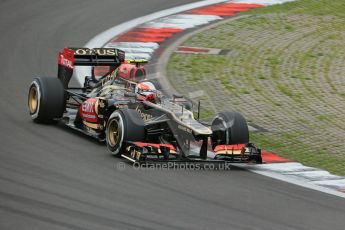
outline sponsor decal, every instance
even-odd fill
[[[188,133],[192,133],[192,130],[184,126],[180,125],[178,125],[178,129],[182,130],[183,131]]]
[[[136,110],[139,114],[141,118],[145,121],[151,120],[153,117],[152,115],[144,112],[138,107],[137,106]]]
[[[105,106],[105,104],[103,99],[99,99],[99,100],[98,104],[100,108],[104,108]]]
[[[83,114],[84,119],[85,118],[89,118],[94,119],[97,117],[93,114]]]
[[[128,105],[124,104],[118,104],[116,107],[119,109],[123,109],[128,108]]]
[[[89,101],[90,100],[86,101],[86,102],[82,104],[82,111],[88,113],[94,113],[94,106],[95,102],[93,101]]]
[[[97,99],[95,98],[91,98],[82,103],[82,104],[80,107],[80,114],[83,120],[89,122],[94,123],[98,123],[98,118],[97,114],[95,110],[95,105],[97,101]]]
[[[116,76],[117,70],[116,70],[111,73],[111,74],[107,76],[103,79],[102,78],[101,85],[104,86],[108,81],[112,81],[115,80]]]
[[[134,150],[132,151],[131,152],[131,158],[139,161],[140,160],[141,152]]]
[[[72,56],[67,53],[59,53],[58,60],[58,64],[68,68],[71,69],[75,68],[74,67],[74,60],[73,56]]]
[[[67,59],[62,56],[61,59],[61,64],[67,67],[72,69],[73,68],[73,64],[72,61],[71,61]]]
[[[92,55],[109,56],[113,56],[118,55],[117,53],[117,49],[107,48],[96,48],[92,49],[84,48],[78,48],[73,52],[78,55]]]

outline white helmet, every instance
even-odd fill
[[[153,83],[149,82],[140,82],[142,83],[138,83],[135,88],[135,93],[138,100],[144,101],[148,101],[155,102],[157,95],[157,91]]]

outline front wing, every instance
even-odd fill
[[[196,154],[185,156],[179,153],[179,150],[171,144],[162,144],[138,142],[128,142],[125,150],[121,156],[133,163],[138,164],[164,164],[172,166],[183,164],[194,164],[196,163],[201,165],[212,164],[219,166],[229,163],[262,163],[261,156],[261,151],[252,145],[251,144],[241,145],[226,145],[218,146],[212,151],[208,151],[209,153],[206,158],[202,158]]]

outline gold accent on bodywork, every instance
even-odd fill
[[[96,114],[97,116],[98,114],[98,110],[99,102],[99,98],[96,98],[96,101],[94,105],[94,110]]]
[[[239,155],[243,152],[240,150],[233,150],[233,152],[230,148],[229,150],[222,150],[215,152],[216,155],[221,154],[233,155],[231,154],[235,155]]]
[[[99,129],[99,125],[97,123],[93,123],[85,121],[83,121],[84,125],[90,128],[95,129]]]

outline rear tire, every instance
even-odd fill
[[[248,127],[247,123],[245,119],[240,113],[236,112],[225,111],[219,113],[214,119],[211,126],[212,134],[211,138],[212,142],[212,148],[214,149],[216,145],[224,145],[241,144],[245,144],[249,143],[249,134]]]
[[[52,123],[56,119],[61,118],[65,109],[65,99],[64,90],[63,86],[61,82],[58,78],[44,77],[36,77],[30,85],[29,89],[28,100],[28,105],[30,114],[33,121],[39,123]]]
[[[120,156],[126,146],[126,142],[131,141],[138,141],[140,142],[145,140],[145,127],[144,122],[141,118],[137,111],[129,109],[120,109],[122,110],[117,110],[112,113],[107,123],[106,128],[106,142],[108,150],[115,156]]]

